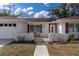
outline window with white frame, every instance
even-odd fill
[[[79,24],[75,24],[77,25],[75,26],[76,28],[75,27],[75,32],[79,32]]]
[[[29,32],[42,32],[42,25],[30,25],[29,28]]]
[[[68,24],[68,32],[79,32],[79,24],[77,23],[78,24],[73,23],[69,23],[71,24]]]
[[[74,32],[74,24],[68,24],[68,32]]]

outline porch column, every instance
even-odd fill
[[[65,29],[66,31],[65,27],[65,23],[59,23],[58,26],[58,31],[60,34],[65,33]]]

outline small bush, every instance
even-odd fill
[[[25,37],[23,36],[18,36],[17,39],[18,37],[18,42],[22,42],[21,43],[25,42]]]
[[[68,36],[68,42],[73,41],[71,40],[75,40],[73,32],[72,34],[71,32]]]

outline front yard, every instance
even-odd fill
[[[33,42],[27,42],[23,43],[13,42],[1,48],[0,49],[0,56],[33,56],[35,48],[35,43]]]
[[[59,43],[55,44],[57,43],[49,44],[47,45],[50,57],[51,56],[79,56],[79,42],[74,42],[76,43],[72,43],[62,44],[57,44]]]

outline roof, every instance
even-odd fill
[[[49,18],[28,18],[25,20],[35,22],[48,22],[55,21],[57,19]]]
[[[69,16],[71,17],[61,18],[59,19],[79,19],[79,16]]]
[[[72,16],[70,17],[63,18],[57,19],[56,23],[57,22],[79,22],[79,16]]]
[[[19,19],[15,16],[0,16],[0,19]]]
[[[13,16],[0,16],[0,19],[22,19],[27,21],[36,22],[48,22],[55,21],[57,19],[49,18],[20,18]]]

